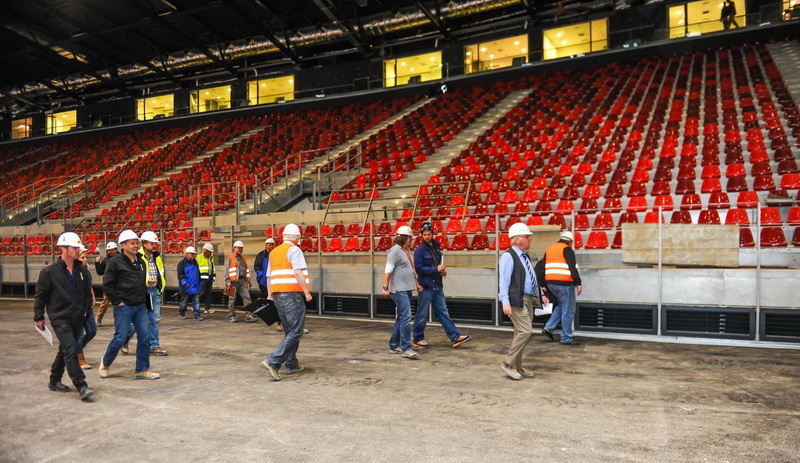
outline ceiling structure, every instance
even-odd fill
[[[430,48],[435,39],[443,42],[460,40],[501,27],[550,21],[610,7],[612,0],[568,0],[556,3],[552,0],[144,0],[5,0],[0,28],[0,114],[14,116],[51,109],[57,105],[75,105],[121,97],[142,95],[148,91],[166,91],[191,87],[212,78],[221,81],[245,78],[285,69],[295,69],[317,65],[320,59],[336,56],[339,60],[381,58],[388,47],[421,45]]]

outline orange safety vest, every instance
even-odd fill
[[[549,281],[574,282],[568,265],[563,252],[570,245],[560,242],[558,242],[548,247],[545,253],[545,280]]]
[[[288,241],[284,241],[281,245],[277,246],[270,254],[269,259],[270,274],[269,282],[271,293],[298,292],[304,292],[298,283],[291,263],[288,258],[288,253],[291,248],[296,245]],[[303,273],[305,277],[305,284],[310,290],[310,282],[307,269],[303,269]]]
[[[228,257],[230,261],[230,266],[228,269],[229,280],[232,282],[238,281],[238,277],[237,260],[235,254],[231,253]],[[240,255],[247,268],[247,273],[246,277],[249,284],[250,282],[250,270],[245,258],[244,255]]]

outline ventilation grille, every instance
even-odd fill
[[[490,300],[483,300],[447,299],[446,303],[451,319],[459,321],[470,322],[490,323],[493,321],[492,312],[494,309],[494,301]],[[434,313],[434,320],[436,318]]]
[[[376,318],[389,318],[394,319],[396,314],[396,306],[393,300],[389,297],[376,297],[375,302]],[[417,300],[416,298],[412,297],[411,303],[412,319],[416,312]]]
[[[751,328],[753,324],[754,312],[746,309],[722,309],[700,308],[692,309],[664,308],[665,322],[665,333],[674,334],[699,334],[711,337],[751,337],[753,333]]]
[[[359,316],[369,316],[369,298],[365,296],[323,295],[323,314],[328,315]]]
[[[576,323],[576,328],[582,330],[635,332],[656,333],[655,319],[656,308],[648,306],[620,306],[581,304],[577,308]]]
[[[764,335],[771,337],[791,338],[800,341],[800,311],[777,310],[775,311],[764,311]]]

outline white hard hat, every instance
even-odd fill
[[[404,225],[397,228],[396,235],[399,235],[412,236],[413,234],[411,227]]]
[[[106,251],[116,249],[118,249],[118,247],[116,243],[112,241],[110,242],[108,242],[106,246]]]
[[[197,254],[196,250],[194,246],[189,246],[185,249],[184,253],[186,254],[190,253],[195,254]]]
[[[570,242],[574,241],[574,234],[570,231],[564,231],[560,233],[560,238],[565,240],[569,240]]]
[[[214,250],[214,246],[210,243],[206,243],[203,247],[203,249],[208,251],[213,252]]]
[[[265,240],[265,244],[275,244],[275,240],[272,238],[268,238]]]
[[[126,230],[120,233],[118,241],[120,243],[124,243],[125,241],[132,240],[139,240],[138,234],[137,236],[136,233],[131,230]]]
[[[158,237],[154,232],[150,231],[145,231],[141,236],[141,241],[145,241],[153,243],[159,243]]]
[[[72,232],[66,232],[59,236],[57,243],[57,246],[75,247],[78,248],[82,247],[82,242],[80,238],[76,233]]]
[[[87,251],[89,249],[84,246],[86,245],[81,244],[78,251],[82,253]]]
[[[298,226],[292,223],[290,223],[285,226],[282,233],[282,236],[288,236],[286,235],[295,236],[301,236],[301,234],[300,230]]]
[[[234,242],[233,247],[244,247],[244,243],[242,241],[238,240]]]
[[[512,238],[516,236],[525,235],[532,235],[532,233],[529,229],[528,225],[524,223],[519,222],[512,225],[509,229],[508,234],[509,238]]]

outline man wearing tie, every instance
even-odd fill
[[[541,302],[548,302],[547,298],[541,293],[541,289],[537,283],[532,263],[526,252],[530,245],[530,237],[531,233],[527,225],[523,223],[516,223],[510,227],[508,234],[511,241],[511,247],[499,258],[499,299],[502,305],[504,314],[510,317],[514,328],[512,342],[505,360],[501,363],[501,367],[506,374],[513,379],[532,378],[534,374],[522,368],[522,354],[532,335],[532,320],[534,308],[541,306]]]
[[[560,341],[563,346],[574,346],[580,343],[573,340],[572,326],[576,307],[576,292],[579,296],[582,290],[581,279],[576,267],[576,258],[571,246],[574,239],[572,231],[563,231],[560,236],[560,240],[546,249],[545,256],[545,274],[546,286],[558,301],[549,320],[542,331],[550,340],[554,342],[553,330],[561,323],[562,327]]]

